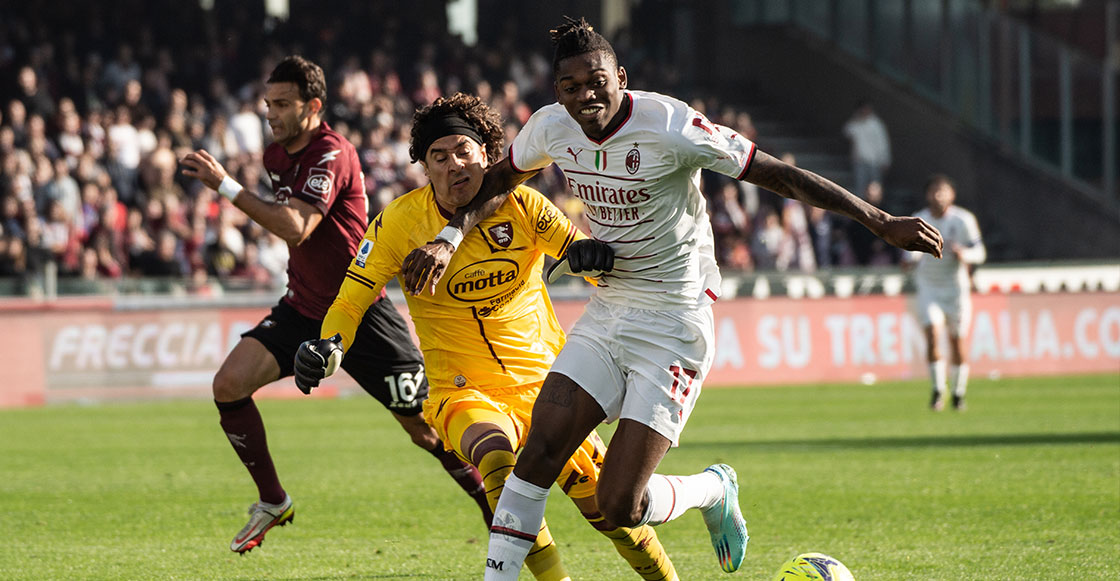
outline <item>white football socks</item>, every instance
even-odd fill
[[[942,394],[946,393],[946,362],[942,359],[928,363],[932,388],[936,392]]]
[[[516,581],[525,559],[538,534],[544,514],[549,490],[532,484],[511,474],[506,481],[495,510],[489,542],[484,581]]]
[[[691,508],[708,508],[723,500],[724,488],[721,479],[713,472],[706,471],[690,476],[672,476],[652,474],[646,489],[648,503],[640,524],[659,525],[677,518]]]
[[[963,363],[957,366],[950,366],[949,371],[949,377],[950,385],[953,395],[960,397],[965,397],[969,375],[969,364]]]

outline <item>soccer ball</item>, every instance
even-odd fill
[[[853,575],[840,561],[822,553],[804,553],[784,562],[777,574],[773,577],[772,581],[854,581]]]

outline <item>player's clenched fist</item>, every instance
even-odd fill
[[[546,274],[546,280],[550,283],[555,283],[563,275],[567,275],[597,278],[603,274],[613,270],[614,258],[613,249],[606,243],[592,239],[582,239],[572,243],[562,258],[550,266]]]
[[[611,247],[603,242],[589,238],[573,242],[569,247],[566,254],[571,270],[577,274],[586,271],[610,272],[613,268],[614,260],[614,253]]]
[[[295,356],[294,367],[294,374],[297,387],[305,394],[310,394],[313,388],[317,387],[322,379],[331,375],[338,369],[342,360],[343,352],[339,343],[341,339],[336,334],[333,338],[304,341],[300,346]]]

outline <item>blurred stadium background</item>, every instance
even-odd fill
[[[195,147],[210,150],[241,182],[267,193],[259,155],[270,139],[261,98],[263,78],[283,54],[301,53],[322,64],[329,78],[328,121],[358,146],[374,213],[390,199],[423,183],[423,174],[407,160],[408,121],[414,108],[461,89],[485,95],[504,115],[511,139],[533,109],[552,101],[547,30],[565,15],[586,15],[613,40],[634,87],[679,95],[717,121],[751,136],[762,147],[853,189],[854,178],[842,126],[860,102],[869,101],[888,127],[894,157],[877,204],[898,215],[921,208],[926,175],[942,171],[958,181],[959,203],[979,216],[990,259],[974,276],[979,299],[972,358],[980,374],[1117,371],[1120,359],[1120,206],[1117,87],[1120,8],[1117,1],[823,0],[818,2],[622,0],[523,2],[420,0],[406,3],[279,0],[156,3],[134,0],[76,3],[44,1],[3,4],[0,38],[0,316],[5,330],[0,358],[19,380],[0,390],[0,405],[207,394],[211,374],[241,329],[253,324],[284,289],[287,247],[219,196],[177,173],[177,159]],[[731,385],[921,377],[922,339],[908,311],[909,281],[897,266],[898,254],[843,218],[812,212],[763,190],[706,172],[704,179],[728,298],[719,304],[721,353],[713,380]],[[534,182],[579,223],[581,208],[554,171]],[[588,290],[575,281],[553,289],[556,298],[583,298]],[[569,322],[577,304],[560,306]]]

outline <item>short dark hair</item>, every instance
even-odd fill
[[[604,52],[617,66],[618,60],[612,45],[602,35],[595,31],[585,18],[581,17],[577,20],[564,15],[564,23],[555,29],[549,31],[552,42],[555,46],[553,65],[554,73],[558,71],[560,61],[569,57],[592,52]]]
[[[431,104],[415,112],[411,129],[409,154],[413,162],[422,161],[428,151],[417,151],[417,141],[425,132],[427,124],[432,120],[453,115],[459,116],[474,128],[482,139],[482,144],[490,161],[495,162],[501,158],[504,139],[504,128],[500,114],[491,108],[477,96],[458,92],[448,98],[441,97]]]
[[[923,192],[928,194],[933,188],[943,186],[941,185],[946,185],[956,191],[956,185],[950,177],[942,173],[936,173],[931,175],[927,178]]]
[[[316,97],[325,104],[327,92],[325,77],[322,69],[316,64],[298,55],[292,55],[285,58],[274,68],[266,82],[267,84],[291,82],[297,86],[300,97],[303,101],[307,102]]]

